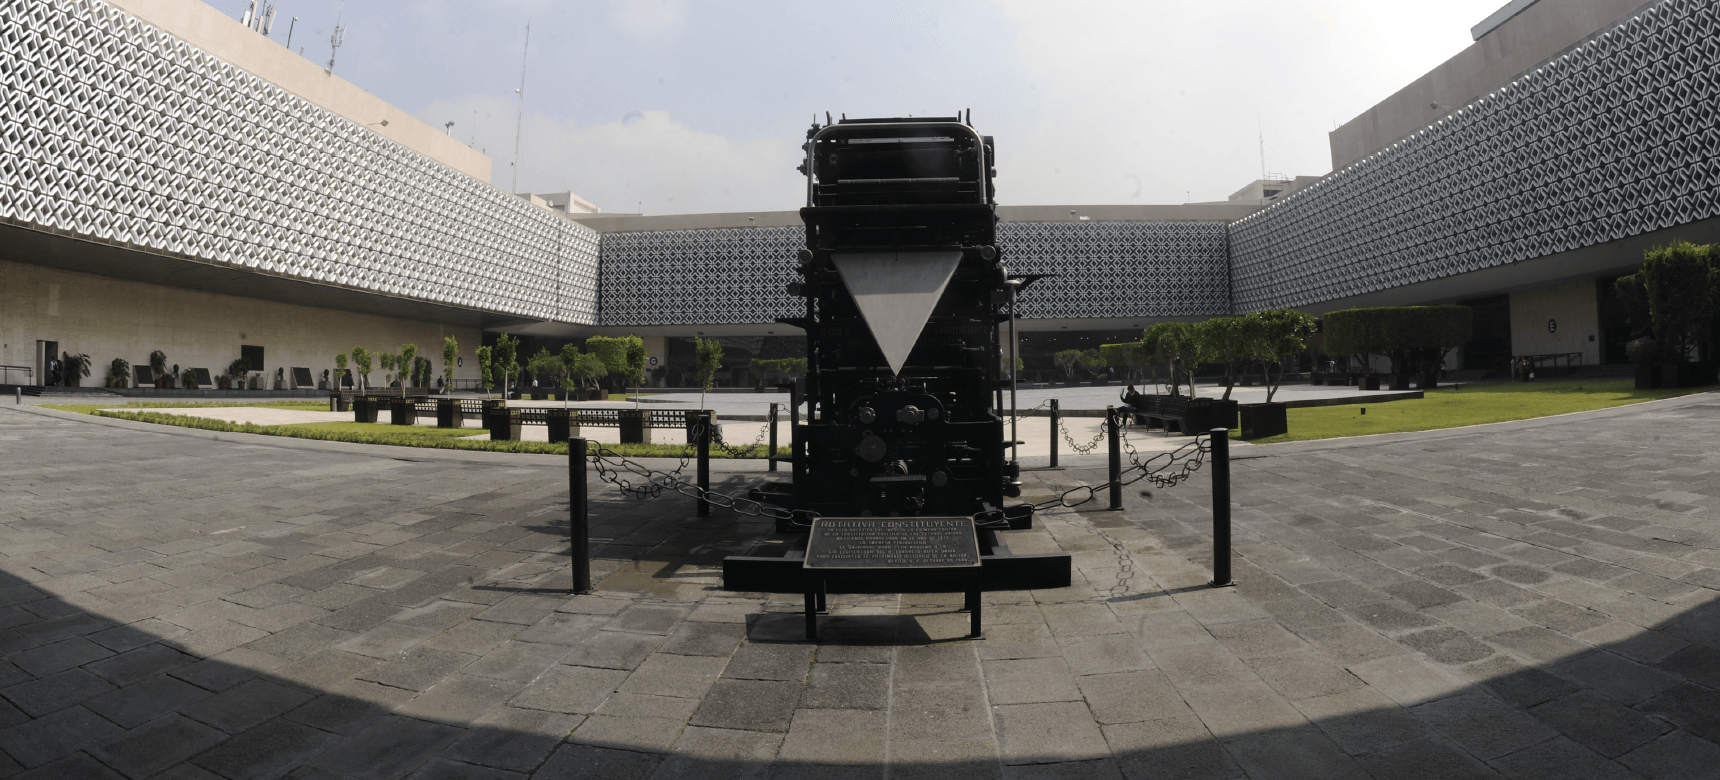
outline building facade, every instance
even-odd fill
[[[88,353],[98,367],[116,356],[135,363],[160,348],[177,364],[223,367],[245,347],[266,347],[270,365],[323,368],[356,343],[387,352],[406,340],[433,354],[447,334],[470,350],[501,331],[524,335],[528,350],[594,334],[640,333],[664,365],[691,335],[737,339],[738,355],[791,347],[795,333],[775,322],[795,305],[784,290],[803,232],[796,212],[648,216],[600,214],[568,192],[562,210],[487,185],[488,159],[308,63],[193,0],[0,0],[0,227],[0,361],[39,383],[52,352]],[[1621,360],[1620,324],[1607,281],[1636,267],[1645,248],[1674,239],[1720,241],[1720,19],[1705,0],[1542,0],[1503,8],[1468,50],[1331,134],[1335,172],[1255,200],[1172,206],[1002,206],[1000,236],[1011,271],[1047,275],[1024,294],[1019,311],[1030,354],[1129,338],[1145,325],[1290,306],[1318,313],[1351,306],[1470,303],[1483,326],[1461,360],[1479,365],[1523,354],[1582,353],[1586,363]],[[469,359],[457,376],[476,378]]]

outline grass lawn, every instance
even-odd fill
[[[253,402],[237,401],[205,402],[142,402],[63,404],[44,404],[45,407],[67,411],[86,412],[95,408],[123,408],[134,409],[171,408],[232,408],[236,407],[280,409],[298,411],[329,411],[328,401],[293,400],[291,401],[257,401]]]
[[[207,430],[369,444],[523,453],[567,455],[566,443],[473,440],[462,438],[485,433],[480,428],[445,429],[423,426],[397,426],[381,423],[333,422],[264,426],[142,410],[134,411],[107,411],[91,405],[43,405],[47,408],[113,418]],[[603,448],[625,457],[679,457],[691,451],[685,444],[604,444]],[[721,448],[713,447],[710,454],[713,460],[730,457]],[[762,446],[742,454],[762,458],[767,448]],[[251,404],[206,404],[210,406],[255,406]],[[779,447],[779,454],[789,454],[790,447]],[[326,403],[310,410],[327,411]],[[161,404],[157,407],[188,406],[181,404]]]
[[[1631,380],[1591,382],[1554,382],[1469,385],[1456,389],[1445,387],[1427,391],[1423,399],[1322,407],[1292,408],[1287,411],[1289,433],[1251,441],[1256,444],[1320,439],[1386,433],[1430,430],[1524,419],[1613,407],[1707,391],[1715,388],[1635,390]]]

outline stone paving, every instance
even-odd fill
[[[718,590],[720,557],[785,548],[768,523],[723,512],[700,520],[681,497],[635,502],[593,483],[598,592],[567,596],[565,461],[539,456],[373,448],[159,428],[39,410],[0,407],[0,777],[58,778],[1093,777],[1259,778],[1713,777],[1720,762],[1720,535],[1715,526],[1720,464],[1707,445],[1720,430],[1720,401],[1701,395],[1621,409],[1469,429],[1251,448],[1233,461],[1236,589],[1205,588],[1211,561],[1209,496],[1205,474],[1110,513],[1095,505],[1042,514],[1037,529],[1008,534],[1013,550],[1070,550],[1080,571],[1071,589],[986,593],[987,639],[969,642],[959,594],[833,596],[823,644],[800,643],[799,598]],[[1028,471],[1028,499],[1103,477],[1091,458],[1066,471]],[[762,474],[718,474],[723,490],[742,491]]]

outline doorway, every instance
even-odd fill
[[[59,365],[59,346],[57,341],[38,340],[35,355],[34,375],[31,381],[37,386],[59,386],[63,381],[55,367]]]

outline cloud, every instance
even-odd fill
[[[610,21],[617,29],[635,38],[666,42],[679,38],[685,26],[685,10],[682,0],[619,0],[611,8]]]
[[[1261,175],[1262,166],[1271,174],[1320,175],[1330,171],[1329,132],[1468,46],[1468,27],[1491,11],[1499,0],[1459,0],[1427,5],[1355,0],[1321,2],[1115,3],[998,0],[1017,34],[1014,56],[1031,74],[1020,89],[1044,104],[1028,133],[999,143],[1000,199],[1022,197],[1033,203],[1172,203],[1221,200]]]
[[[741,142],[678,123],[664,110],[633,111],[608,123],[588,125],[531,113],[522,125],[518,191],[551,192],[570,190],[610,212],[636,212],[642,202],[645,213],[658,214],[797,209],[803,203],[804,183],[796,169],[801,154],[795,137]],[[428,122],[435,117],[486,117],[477,128],[477,145],[487,150],[494,161],[492,182],[507,190],[512,180],[514,110],[510,100],[490,98],[475,98],[455,103],[438,103],[418,114]]]

